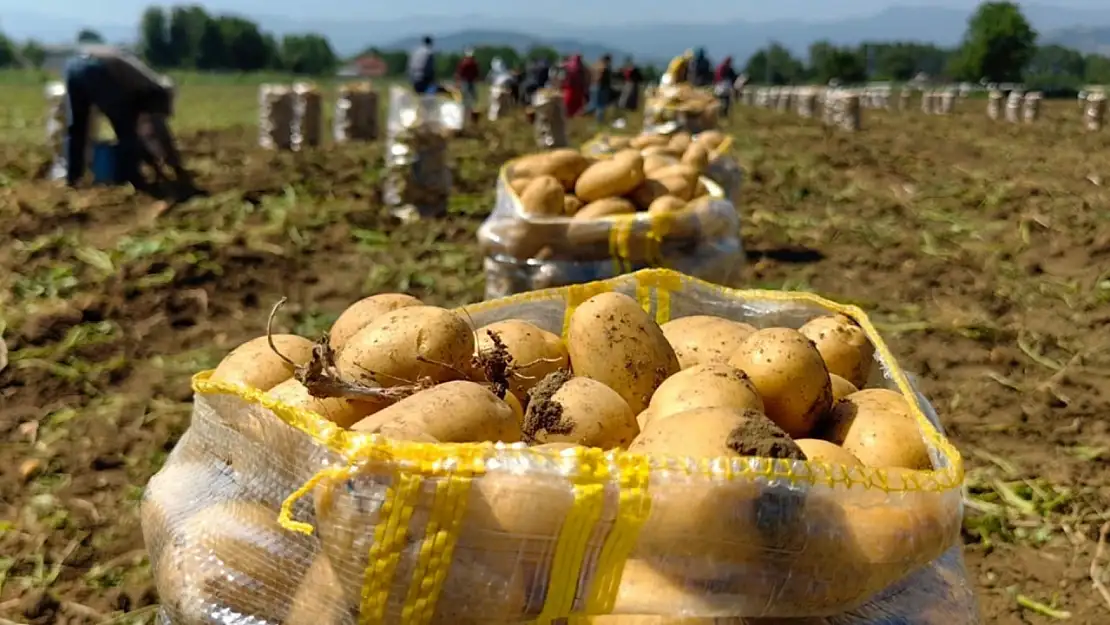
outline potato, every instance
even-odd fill
[[[584,205],[580,199],[571,194],[566,194],[563,199],[564,209],[564,214],[567,216],[574,216]]]
[[[344,625],[351,617],[352,610],[357,612],[357,606],[347,601],[340,578],[336,574],[328,557],[322,554],[315,559],[302,580],[292,601],[292,606],[283,625]]]
[[[267,337],[263,336],[248,341],[238,346],[223,358],[211,376],[210,381],[240,384],[263,391],[269,390],[278,384],[292,377],[294,373],[293,367],[288,364],[271,349]],[[300,336],[289,334],[273,334],[273,344],[280,353],[297,364],[304,364],[310,360],[314,343]]]
[[[650,134],[642,134],[632,138],[629,142],[630,148],[642,149],[654,146],[667,146],[670,140],[666,135]]]
[[[805,505],[805,495],[777,494],[772,498],[764,494],[764,487],[754,481],[741,479],[699,482],[697,488],[690,488],[688,482],[663,479],[651,484],[652,498],[651,514],[642,529],[635,557],[645,558],[665,572],[698,580],[718,579],[759,558],[765,549],[780,547],[787,538],[798,531],[797,525]],[[663,418],[649,419],[640,434],[629,447],[629,452],[703,458],[753,456],[803,459],[803,454],[784,432],[759,411],[718,407],[693,409]]]
[[[423,433],[441,442],[517,442],[521,439],[518,420],[510,406],[491,392],[486,386],[470,381],[453,381],[443,383],[410,396],[355,424],[351,429],[360,432],[378,432],[393,437],[395,433]]]
[[[859,459],[841,447],[830,442],[818,439],[795,439],[795,442],[805,455],[806,460],[822,462],[834,465],[863,466]]]
[[[474,336],[466,320],[456,312],[433,306],[410,306],[387,313],[376,319],[353,336],[338,354],[336,364],[339,371],[345,378],[386,387],[413,384],[425,378],[438,382],[460,379],[469,368],[474,349]]]
[[[686,202],[676,197],[668,195],[662,195],[651,202],[647,210],[650,215],[674,214],[688,206]]]
[[[330,345],[337,351],[341,349],[351,337],[359,330],[381,315],[403,307],[424,305],[419,299],[405,294],[389,293],[381,293],[364,298],[354,303],[344,310],[332,325],[328,333]]]
[[[353,401],[341,398],[318,398],[310,395],[307,388],[296,379],[289,379],[273,388],[266,394],[289,406],[311,411],[341,427],[348,428],[356,422],[388,405],[386,402],[375,402]]]
[[[621,395],[635,414],[646,408],[655,389],[667,378],[679,370],[677,357],[660,328],[635,300],[626,295],[611,292],[597,295],[582,303],[571,316],[567,336],[567,345],[574,374],[594,379],[607,385]]]
[[[641,155],[645,157],[663,157],[672,160],[678,160],[681,156],[681,151],[676,151],[666,146],[650,146],[641,150]]]
[[[691,135],[687,132],[677,132],[671,136],[668,146],[671,149],[681,154],[685,152],[691,145]]]
[[[811,320],[802,326],[799,331],[815,343],[818,351],[824,359],[829,372],[841,376],[858,388],[866,384],[873,362],[874,349],[863,330],[850,318],[844,315],[818,317]]]
[[[175,455],[148,482],[140,504],[140,517],[146,532],[165,532],[173,528],[189,515],[213,493],[236,488],[237,477],[228,465],[221,463],[213,458],[211,448],[206,454],[180,461],[177,456],[180,452],[175,448]]]
[[[685,163],[677,163],[653,171],[650,177],[654,179],[660,179],[673,176],[679,176],[690,180],[691,184],[694,184],[700,175],[700,171],[695,167]]]
[[[623,136],[612,136],[608,138],[608,143],[611,149],[618,150],[625,149],[631,147],[630,144],[631,138]]]
[[[663,177],[656,176],[654,180],[658,182],[665,189],[665,193],[686,201],[694,199],[696,189],[698,182],[696,178],[692,179],[681,175],[671,175]]]
[[[673,375],[661,384],[652,397],[648,410],[650,414],[647,421],[664,418],[698,408],[732,408],[738,410],[750,409],[762,412],[765,406],[754,385],[745,373],[725,363],[708,363],[687,368]]]
[[[458,551],[452,560],[437,601],[429,625],[487,625],[491,623],[513,623],[526,622],[525,614],[530,594],[527,584],[534,576],[528,573],[523,563],[505,558],[495,559],[487,558],[485,553],[475,554]],[[415,564],[417,556],[414,552],[406,562],[410,566],[400,566],[396,579],[405,581],[395,587],[397,594],[403,593],[414,574],[411,564]]]
[[[576,220],[600,219],[606,217],[616,215],[626,215],[636,213],[636,206],[630,201],[621,197],[609,197],[591,202],[582,207],[574,216]]]
[[[707,167],[709,162],[709,152],[706,147],[698,143],[695,143],[690,145],[682,155],[681,162],[690,166],[700,172],[704,171]]]
[[[565,215],[564,190],[562,185],[554,176],[543,175],[531,179],[520,196],[521,206],[526,215],[537,217],[558,217]]]
[[[495,334],[502,343],[512,359],[510,367],[514,374],[509,381],[510,391],[521,404],[526,404],[528,397],[528,391],[537,384],[548,374],[568,366],[568,354],[562,338],[525,321],[517,320],[506,320],[487,325],[474,332],[477,354],[488,356],[494,352],[495,345],[490,333]]]
[[[849,381],[838,375],[830,373],[830,377],[832,397],[832,401],[834,405],[842,399],[847,396],[860,390]]]
[[[559,371],[547,376],[532,391],[525,417],[523,432],[525,440],[542,443],[561,442],[605,449],[622,448],[627,446],[639,431],[635,416],[628,404],[618,393],[601,382],[586,377],[573,377],[568,371]]]
[[[526,177],[553,176],[560,182],[565,190],[569,191],[574,188],[576,180],[590,164],[589,159],[576,150],[566,148],[562,148],[543,153],[526,156],[513,162],[511,173],[513,178]]]
[[[660,198],[669,195],[669,188],[661,182],[652,178],[647,178],[626,195],[639,208],[643,210],[648,210],[653,203]]]
[[[823,360],[813,343],[798,331],[786,328],[767,328],[751,333],[729,359],[729,364],[742,370],[751,378],[764,401],[767,415],[791,436],[804,437],[811,432],[819,417],[827,411],[831,404],[831,382]]]
[[[704,146],[711,151],[715,150],[724,142],[725,138],[724,134],[722,132],[715,130],[708,130],[700,133],[694,138],[695,142]]]
[[[663,324],[661,328],[668,341],[674,349],[682,368],[713,362],[726,363],[744,340],[757,330],[749,324],[709,315],[694,315],[675,319]]]
[[[683,619],[679,617],[645,616],[635,616],[635,614],[655,614],[682,611],[692,611],[709,606],[711,601],[703,588],[699,588],[697,583],[666,576],[644,560],[630,558],[625,563],[613,608],[622,614],[591,617],[590,623],[601,625],[670,625],[687,623],[705,625],[713,623],[713,619]]]
[[[675,159],[665,155],[659,154],[652,154],[648,155],[644,155],[644,168],[645,174],[649,174],[653,171],[675,164]]]
[[[899,392],[885,389],[865,389],[849,395],[835,405],[830,413],[828,430],[826,438],[856,456],[864,465],[878,468],[897,467],[919,470],[931,469],[932,465],[927,446],[907,401]]]
[[[512,190],[518,197],[523,194],[524,190],[533,179],[530,177],[523,177],[519,178],[515,178],[510,181],[509,185]]]
[[[273,585],[301,577],[314,550],[315,539],[286,531],[278,524],[276,512],[268,506],[240,501],[226,501],[201,509],[180,526],[176,538],[158,558],[155,574],[162,602],[190,621],[203,622],[205,610],[213,604],[274,623],[284,622],[292,597],[257,592],[260,584]]]
[[[643,159],[636,151],[623,151],[617,153],[610,159],[593,164],[579,177],[575,186],[575,194],[586,203],[607,197],[621,196],[635,189],[644,179]]]

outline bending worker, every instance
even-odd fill
[[[191,178],[182,165],[172,134],[167,125],[167,119],[172,113],[173,96],[169,81],[152,70],[132,55],[112,47],[96,45],[84,47],[64,68],[68,107],[66,147],[67,167],[67,183],[72,186],[79,182],[85,170],[86,143],[89,139],[89,121],[91,106],[99,109],[110,122],[117,137],[118,165],[122,179],[141,189],[147,186],[139,171],[140,160],[148,160],[160,173],[159,158],[173,169],[178,182],[192,186]],[[140,117],[144,120],[144,131],[141,137],[139,133]]]

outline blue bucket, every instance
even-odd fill
[[[122,184],[122,169],[119,165],[119,152],[117,144],[103,141],[95,141],[93,144],[91,170],[95,184],[114,185]]]

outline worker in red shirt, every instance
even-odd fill
[[[463,58],[459,62],[456,69],[455,76],[456,81],[463,95],[464,104],[467,110],[473,110],[477,104],[477,82],[480,76],[480,69],[474,57],[474,52],[471,48],[465,51]]]

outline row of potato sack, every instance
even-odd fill
[[[653,459],[651,510],[623,572],[612,612],[630,614],[805,616],[849,609],[947,551],[959,531],[959,489],[892,498],[885,491],[908,483],[914,470],[934,467],[927,444],[906,395],[866,385],[875,379],[874,345],[853,318],[832,314],[813,317],[799,327],[757,326],[725,316],[690,315],[659,324],[634,297],[610,291],[588,298],[570,313],[563,336],[553,332],[562,315],[545,316],[526,303],[475,330],[461,312],[427,305],[407,295],[385,294],[366,298],[347,309],[318,344],[289,333],[250,340],[227,355],[208,379],[255,389],[287,408],[308,411],[345,430],[420,443],[523,443],[536,453],[500,456],[502,468],[475,479],[459,519],[454,557],[426,623],[512,623],[537,614],[546,599],[554,543],[575,502],[574,480],[564,467],[587,447],[644,454]],[[359,608],[368,556],[384,523],[382,475],[345,476],[316,486],[310,514],[319,541],[277,529],[275,504],[312,474],[304,435],[279,423],[255,422],[232,403],[215,408],[201,395],[187,440],[229,445],[238,477],[237,488],[265,488],[271,505],[230,503],[206,512],[204,497],[182,497],[182,488],[201,479],[180,468],[191,450],[178,451],[148,489],[142,512],[161,597],[177,621],[191,624],[214,612],[251,615],[268,623],[351,623]],[[815,462],[843,482],[839,487],[802,477],[788,486],[760,477],[772,469],[743,464],[754,458]],[[384,582],[399,598],[380,609],[400,609],[399,600],[425,581],[413,573],[424,544],[421,531],[405,539],[395,580]],[[684,475],[668,457],[709,466],[749,466],[752,473],[729,478]],[[864,467],[890,468],[882,491],[848,486],[847,475]],[[595,619],[596,623],[670,623],[615,616]],[[429,501],[420,498],[413,517],[427,519]]]
[[[651,266],[664,266],[720,284],[735,285],[744,262],[737,213],[718,184],[705,176],[715,137],[701,134],[699,141],[692,141],[678,157],[638,141],[637,146],[591,157],[569,147],[530,155],[508,162],[499,177],[497,203],[477,234],[487,262],[487,299],[524,291],[591,281]]]
[[[676,130],[668,134],[646,132],[636,136],[600,133],[583,145],[582,151],[589,156],[601,156],[629,148],[639,149],[644,157],[655,155],[686,161],[690,152],[698,145],[708,149],[708,162],[701,172],[721,186],[727,199],[738,208],[742,178],[742,172],[738,163],[730,154],[733,142],[731,137],[717,130],[709,130],[695,134],[682,130]]]
[[[698,133],[718,128],[720,118],[720,101],[712,92],[683,83],[672,85],[662,85],[646,94],[643,127],[644,132],[668,134],[677,130],[684,130],[691,133]]]

